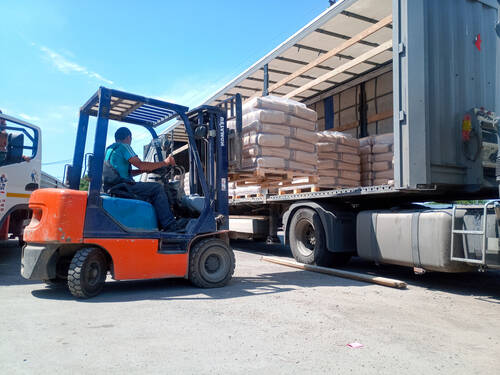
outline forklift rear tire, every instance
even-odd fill
[[[104,285],[107,273],[108,266],[105,254],[99,248],[83,248],[76,252],[69,267],[68,274],[68,286],[71,293],[78,298],[89,298],[95,296],[100,293]]]
[[[190,252],[189,263],[189,279],[195,286],[203,288],[213,288],[225,286],[231,280],[235,267],[235,258],[233,250],[222,240],[215,238],[211,238],[202,240],[194,245]]]

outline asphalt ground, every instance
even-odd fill
[[[108,282],[100,296],[87,300],[75,300],[65,287],[48,287],[44,284],[23,279],[20,275],[20,250],[13,241],[1,244],[0,253],[0,374],[65,374],[69,373],[128,374],[367,374],[496,374],[500,373],[500,273],[496,271],[458,275],[434,273],[415,276],[408,267],[378,266],[355,259],[346,269],[400,279],[409,283],[406,291],[286,267],[262,261],[260,256],[268,255],[291,258],[287,247],[250,242],[234,242],[237,263],[234,278],[227,287],[216,289],[197,289],[186,280],[167,280]],[[361,343],[363,347],[356,349],[349,347],[349,343]]]

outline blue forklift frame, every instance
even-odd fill
[[[228,211],[227,172],[227,137],[226,116],[219,108],[208,106],[198,108],[188,113],[188,107],[107,88],[102,87],[81,107],[72,166],[68,169],[69,185],[70,189],[79,190],[89,120],[90,116],[98,117],[94,142],[93,155],[89,171],[90,180],[84,229],[84,238],[145,238],[176,241],[187,250],[188,242],[199,234],[215,232],[228,229],[229,222]],[[124,227],[103,209],[101,196],[102,178],[109,119],[141,126],[147,129],[154,139],[158,139],[155,128],[175,117],[182,119],[189,142],[190,169],[197,172],[197,187],[204,198],[204,206],[198,218],[191,220],[184,233],[176,233],[157,231],[139,231]],[[205,165],[210,165],[208,182],[203,168],[189,116],[208,120],[207,124],[198,122],[196,126],[208,126],[208,135],[209,151]],[[163,160],[161,149],[157,143],[156,148],[159,160]]]

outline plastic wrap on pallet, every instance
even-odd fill
[[[318,143],[332,143],[344,145],[352,147],[359,150],[359,140],[343,133],[334,131],[323,131],[318,133],[319,138]]]

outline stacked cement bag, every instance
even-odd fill
[[[394,167],[393,163],[394,155],[393,149],[394,141],[393,133],[361,138],[360,141],[361,167],[361,180],[362,186],[372,186],[393,184],[394,174]]]
[[[317,126],[316,122],[317,118],[316,112],[307,108],[304,104],[288,99],[272,96],[254,98],[243,106],[242,143],[243,147],[242,156],[242,169],[247,170],[265,170],[265,172],[284,173],[291,173],[295,175],[314,175],[316,171],[317,152],[316,150],[317,136],[316,132]],[[228,128],[234,128],[234,121],[228,121]]]
[[[330,131],[324,131],[318,133],[319,138],[317,146],[318,150],[318,161],[317,165],[318,173],[318,183],[319,187],[326,188],[353,187],[360,186],[361,173],[360,172],[360,163],[359,140],[338,132]]]
[[[372,137],[368,136],[370,137],[359,138],[360,146],[361,170],[361,186],[373,186],[373,180],[372,163],[373,159],[372,150]]]
[[[394,137],[392,133],[380,135],[372,137],[372,149],[373,161],[372,165],[373,177],[373,185],[382,185],[393,184],[394,174]]]

